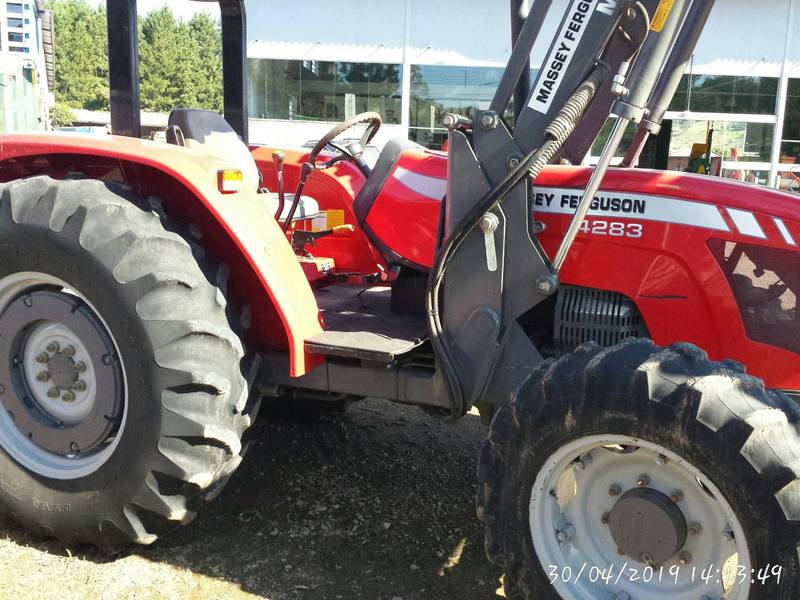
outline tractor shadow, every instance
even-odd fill
[[[244,592],[274,600],[291,599],[367,599],[407,600],[448,598],[493,599],[501,573],[486,560],[483,549],[483,530],[474,513],[477,457],[486,432],[478,417],[469,416],[454,426],[442,424],[418,409],[398,406],[387,402],[369,400],[352,405],[346,413],[299,419],[279,415],[260,419],[249,432],[251,446],[245,460],[221,496],[189,525],[167,536],[153,546],[133,549],[128,555],[111,559],[82,548],[81,560],[92,562],[97,569],[113,569],[116,561],[136,558],[190,572],[204,581],[208,578],[224,581]],[[64,556],[64,547],[52,542],[34,542],[18,530],[0,527],[0,535],[43,552]]]

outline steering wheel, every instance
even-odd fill
[[[318,170],[326,169],[344,160],[352,160],[366,176],[369,176],[370,169],[362,159],[363,148],[367,146],[378,132],[382,124],[382,120],[379,114],[375,112],[365,112],[343,122],[332,129],[318,142],[309,155],[307,162]],[[362,123],[368,123],[367,127],[359,142],[352,144],[346,149],[332,142],[346,131]],[[330,145],[342,153],[328,161],[321,163],[316,162],[319,156]],[[356,146],[355,151],[351,150],[351,146]]]

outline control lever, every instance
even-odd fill
[[[372,170],[363,158],[364,152],[364,148],[359,141],[350,143],[346,148],[352,157],[354,162],[363,175],[367,178],[369,178],[372,172]]]
[[[285,152],[275,151],[272,156],[274,167],[277,175],[278,189],[277,191],[278,195],[278,208],[274,218],[279,222],[285,207],[285,196],[283,172],[283,166],[285,159]]]
[[[497,216],[491,212],[487,212],[480,221],[480,227],[484,234],[487,267],[488,271],[493,272],[497,271],[498,266],[495,240],[494,233],[499,225],[499,220]]]
[[[346,231],[351,233],[355,231],[355,227],[351,224],[345,224],[321,231],[315,232],[300,230],[293,231],[291,241],[292,247],[296,254],[305,254],[305,247],[309,244],[314,248],[316,245],[316,240],[326,237],[332,234]]]
[[[302,193],[309,176],[314,169],[314,166],[310,163],[306,162],[302,166],[297,188],[293,201],[286,219],[283,225],[283,231],[287,232],[291,224],[301,199]]]

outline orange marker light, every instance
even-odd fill
[[[244,178],[242,170],[232,169],[218,170],[218,188],[221,193],[226,194],[230,194],[237,193],[242,190]]]

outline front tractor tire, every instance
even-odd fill
[[[643,599],[698,600],[795,599],[799,597],[798,549],[800,542],[800,439],[797,407],[788,397],[768,390],[734,362],[712,363],[701,350],[683,343],[660,349],[647,340],[630,340],[608,350],[589,343],[574,353],[540,366],[515,401],[497,412],[480,459],[477,510],[486,527],[486,551],[491,561],[503,569],[505,592],[508,599]]]
[[[249,391],[240,369],[244,348],[226,318],[226,301],[220,290],[206,279],[186,240],[165,228],[161,218],[124,186],[89,180],[57,181],[44,176],[0,185],[0,511],[39,535],[52,536],[68,544],[90,544],[113,553],[132,543],[149,544],[176,525],[190,522],[203,500],[215,497],[241,460],[241,435],[251,419],[243,412]]]

